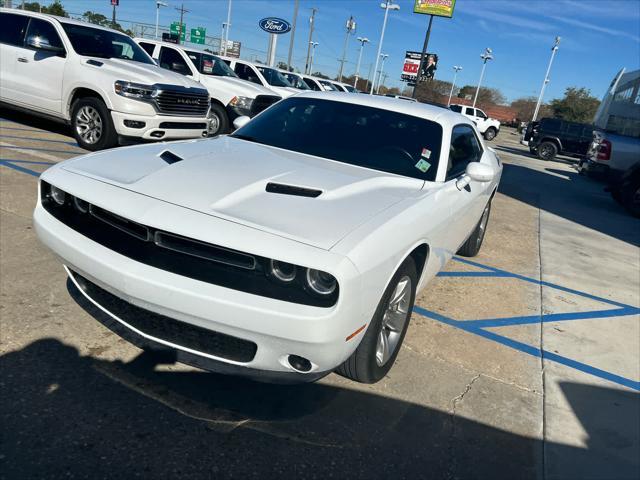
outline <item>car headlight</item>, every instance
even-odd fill
[[[64,205],[65,203],[66,197],[66,193],[62,190],[52,185],[50,189],[50,197],[59,205]]]
[[[248,97],[240,96],[234,96],[228,104],[233,107],[241,113],[248,115],[250,114],[253,101],[253,99]]]
[[[119,80],[114,83],[114,89],[117,94],[125,97],[146,100],[152,99],[157,90],[155,86],[133,83]]]
[[[337,286],[337,281],[331,274],[319,270],[311,269],[307,269],[306,274],[306,282],[308,287],[314,292],[320,295],[331,295],[335,290]]]
[[[269,265],[269,273],[274,277],[283,283],[287,283],[291,282],[295,279],[297,274],[297,270],[296,266],[288,263],[275,260],[270,260]]]

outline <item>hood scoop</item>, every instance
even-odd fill
[[[167,164],[173,164],[181,161],[184,159],[170,151],[166,150],[160,154],[159,157],[164,160]]]
[[[315,198],[322,194],[322,190],[313,189],[291,185],[269,182],[266,186],[266,192],[287,195],[306,197]]]

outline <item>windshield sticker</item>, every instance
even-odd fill
[[[203,72],[206,73],[212,73],[214,64],[214,62],[210,60],[204,60],[203,63]]]
[[[431,151],[426,148],[423,148],[421,155],[423,157],[427,159],[429,159],[431,155]]]
[[[431,166],[431,164],[425,160],[421,158],[415,165],[415,167],[423,173],[427,172]]]

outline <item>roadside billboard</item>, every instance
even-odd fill
[[[417,79],[417,75],[420,63],[421,56],[421,52],[413,51],[406,51],[401,80],[411,83],[415,83]],[[425,81],[434,78],[435,72],[437,68],[438,59],[438,55],[433,53],[426,53],[422,73],[420,77],[420,81]]]
[[[431,15],[452,18],[456,0],[415,0],[414,7],[414,13]]]

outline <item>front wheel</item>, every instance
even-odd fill
[[[229,132],[229,126],[230,122],[225,109],[220,106],[216,104],[212,104],[210,109],[208,126],[208,136],[215,136]]]
[[[496,129],[494,127],[490,127],[485,131],[484,136],[485,140],[490,141],[491,141],[496,137],[497,133]]]
[[[94,151],[110,148],[117,144],[117,134],[109,111],[104,103],[100,99],[93,97],[87,97],[79,99],[73,104],[71,118],[73,134],[79,146],[87,150]]]
[[[469,237],[460,248],[457,253],[462,256],[469,257],[473,257],[478,254],[482,245],[490,215],[491,205],[490,201],[485,208],[481,217],[477,225]]]
[[[398,354],[406,333],[414,303],[417,284],[417,272],[415,263],[412,258],[407,258],[400,266],[390,282],[381,299],[368,328],[360,344],[351,356],[336,370],[340,375],[362,383],[375,383],[385,376],[393,365]]]

